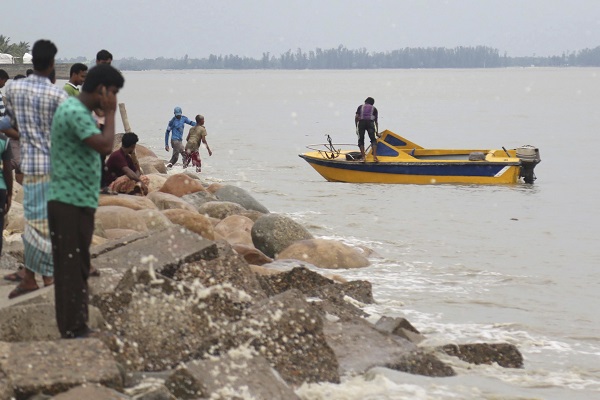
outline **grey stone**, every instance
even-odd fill
[[[262,355],[266,358],[288,384],[299,385],[305,382],[330,382],[339,383],[338,363],[334,353],[327,343],[323,334],[323,322],[320,315],[304,299],[302,293],[297,290],[293,289],[267,299],[251,307],[244,319],[232,326],[232,330],[218,338],[220,345],[225,349],[249,343]]]
[[[304,267],[295,267],[290,270],[277,274],[263,276],[263,280],[267,283],[274,294],[278,294],[294,288],[300,290],[302,293],[307,294],[315,291],[319,288],[326,285],[332,285],[334,281]]]
[[[472,344],[462,344],[460,345],[450,344],[443,346],[437,349],[449,355],[457,357],[464,361],[475,364],[489,364],[496,363],[501,366],[507,368],[523,368],[524,364],[522,355],[516,346],[508,343],[474,343]]]
[[[394,318],[383,316],[375,324],[376,329],[381,331],[399,336],[414,343],[418,343],[422,342],[425,338],[409,321],[404,318]]]
[[[0,320],[2,323],[0,326],[0,341],[9,342],[24,342],[35,341],[56,340],[60,339],[60,334],[57,327],[55,309],[54,304],[31,304],[27,305],[21,305],[0,309]],[[98,309],[91,306],[89,309],[89,320],[88,325],[93,329],[103,328],[104,324],[104,319]]]
[[[204,397],[217,398],[250,398],[258,400],[291,400],[299,398],[272,368],[263,357],[252,354],[247,349],[239,351],[234,350],[217,359],[192,361],[177,369],[165,384],[178,399],[196,399],[201,393]]]
[[[10,343],[0,342],[0,368],[6,375],[12,386],[17,399],[23,399],[38,393],[54,395],[83,384],[97,383],[118,390],[122,390],[122,377],[118,367],[109,350],[102,342],[96,339],[78,339],[76,340],[66,340],[20,343]]]
[[[197,211],[201,214],[206,215],[210,217],[219,219],[223,219],[230,215],[239,214],[245,211],[243,207],[236,203],[223,201],[214,201],[212,202],[208,202],[199,207]]]
[[[201,206],[208,202],[217,201],[217,197],[212,194],[208,192],[203,191],[199,191],[194,193],[188,194],[181,197],[181,199],[187,202],[192,205],[199,210]]]
[[[350,321],[333,322],[324,320],[324,331],[327,342],[336,354],[340,368],[340,374],[353,373],[363,373],[368,369],[375,366],[381,366],[387,362],[391,362],[400,357],[416,350],[416,346],[408,341],[394,338],[378,331],[366,321],[361,319],[354,319]]]
[[[132,398],[112,389],[99,385],[91,385],[87,384],[84,386],[79,386],[52,397],[52,400],[81,400],[85,399],[102,400],[130,400]]]
[[[197,279],[206,287],[228,283],[234,287],[247,293],[255,300],[263,300],[266,296],[256,276],[251,270],[247,262],[240,256],[232,252],[228,255],[224,255],[211,260],[202,260],[184,264],[178,271],[175,276],[176,280],[191,282]]]
[[[438,359],[435,355],[421,351],[414,351],[391,362],[383,364],[384,367],[407,373],[432,377],[447,377],[456,375],[453,369]]]
[[[286,216],[279,214],[266,214],[256,220],[252,228],[251,233],[254,246],[268,256],[272,258],[296,241],[314,238],[311,233],[301,225]]]
[[[112,292],[127,270],[133,267],[144,267],[142,261],[146,260],[150,264],[149,255],[153,258],[152,262],[154,270],[171,277],[182,263],[209,258],[214,258],[217,254],[217,248],[214,243],[180,226],[173,226],[157,232],[152,235],[143,236],[122,246],[114,247],[102,252],[92,260],[92,264],[101,271],[101,276],[95,279],[90,279],[89,284],[91,298],[94,305],[94,296]]]
[[[372,286],[370,282],[362,280],[353,281],[342,283],[337,283],[329,285],[324,285],[305,292],[307,295],[312,296],[319,297],[323,299],[328,299],[335,298],[344,299],[345,295],[365,304],[373,304],[374,302],[372,291]]]
[[[236,203],[240,205],[247,210],[254,210],[263,213],[269,213],[269,210],[261,204],[253,197],[249,193],[243,189],[235,186],[229,185],[225,185],[216,191],[215,195],[219,200],[223,201],[227,201]]]

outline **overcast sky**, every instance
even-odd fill
[[[483,45],[493,47],[510,56],[546,56],[600,46],[600,0],[302,0],[210,0],[2,0],[0,19],[0,34],[10,37],[11,42],[27,41],[32,45],[37,39],[44,38],[54,41],[59,50],[57,58],[86,57],[91,60],[99,49],[105,48],[112,52],[116,59],[128,57],[142,58],[175,57],[205,58],[212,54],[260,57],[264,51],[276,55],[300,48],[306,52],[317,48],[326,49],[343,45],[350,49],[366,48],[368,52],[387,51],[408,47],[447,47]]]

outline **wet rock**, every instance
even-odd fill
[[[228,283],[234,287],[245,292],[257,300],[264,299],[266,296],[261,287],[255,275],[251,270],[247,262],[240,256],[232,252],[228,252],[213,259],[186,263],[180,268],[174,276],[174,280],[192,282],[197,280],[206,287]]]
[[[15,394],[13,388],[4,372],[0,369],[0,400],[10,400],[15,399]],[[0,350],[2,348],[1,344],[0,346]]]
[[[339,383],[338,361],[332,349],[327,343],[323,334],[323,322],[320,316],[304,299],[300,291],[290,290],[259,303],[248,310],[247,317],[234,325],[230,340],[238,345],[249,343],[262,355],[266,358],[288,384],[299,385],[305,382],[330,382]]]
[[[18,202],[14,201],[11,206],[10,212],[5,217],[5,226],[4,230],[7,234],[22,233],[24,232],[25,221],[24,216],[24,210],[22,205]]]
[[[136,235],[138,232],[134,230],[128,229],[106,229],[104,232],[104,237],[109,240],[121,239],[126,237],[129,236]]]
[[[254,222],[259,218],[266,214],[253,210],[248,210],[241,213],[239,214],[242,216],[244,216],[250,219]]]
[[[195,207],[197,210],[205,203],[219,200],[214,195],[206,191],[200,191],[194,193],[188,194],[181,197],[182,200],[184,200]]]
[[[224,186],[223,184],[217,183],[216,182],[211,184],[205,189],[210,193],[215,194],[220,188]]]
[[[23,266],[22,257],[22,252],[20,256],[22,258],[19,260],[12,255],[11,256],[10,250],[4,249],[3,253],[0,257],[0,270],[17,271],[19,267]]]
[[[120,206],[129,208],[134,210],[149,209],[157,209],[156,205],[150,200],[143,196],[136,196],[125,194],[120,194],[116,195],[99,195],[99,206]]]
[[[275,294],[278,294],[294,288],[305,294],[312,292],[324,285],[329,285],[333,284],[333,281],[315,272],[303,267],[296,267],[291,270],[274,275],[267,275],[264,278],[273,290]]]
[[[102,400],[130,400],[131,398],[115,390],[99,385],[91,385],[87,384],[84,386],[79,386],[52,397],[52,400],[81,400],[85,399]]]
[[[268,256],[274,258],[276,254],[281,252],[296,241],[314,238],[304,227],[286,216],[279,214],[266,214],[256,220],[252,228],[251,233],[254,246]]]
[[[159,210],[174,209],[185,209],[191,211],[197,211],[195,207],[179,197],[168,193],[164,193],[160,191],[156,191],[148,194],[146,197],[155,203],[155,204]]]
[[[429,376],[449,376],[451,368],[440,362],[434,363],[435,356],[427,355],[421,362],[416,354],[418,350],[415,344],[401,338],[389,335],[379,331],[370,323],[362,319],[354,319],[352,320],[341,320],[337,322],[324,321],[324,331],[327,342],[335,352],[340,365],[340,374],[363,373],[370,368],[377,366],[384,366],[412,373],[425,373]]]
[[[196,399],[201,396],[213,398],[240,399],[288,400],[299,399],[290,387],[286,385],[263,357],[253,354],[247,349],[236,349],[217,359],[192,361],[177,369],[165,384],[178,399]]]
[[[457,357],[463,361],[475,364],[489,364],[496,363],[505,368],[523,368],[524,364],[522,355],[515,345],[507,343],[475,343],[471,344],[464,344],[460,345],[450,344],[437,348],[448,355]]]
[[[215,227],[215,231],[224,237],[227,237],[229,234],[237,232],[243,232],[250,233],[254,222],[250,218],[240,215],[230,215],[219,222]]]
[[[373,304],[374,302],[372,291],[372,286],[370,282],[362,280],[355,280],[357,281],[352,281],[327,285],[323,285],[319,287],[315,287],[305,292],[307,295],[324,299],[328,299],[335,298],[343,300],[346,295],[364,304]]]
[[[222,239],[233,245],[240,245],[254,248],[252,238],[250,232],[239,231],[237,232],[232,232],[227,235]]]
[[[5,342],[24,342],[35,341],[56,340],[60,339],[60,334],[57,327],[55,309],[54,304],[26,304],[0,309],[0,341]],[[104,319],[98,309],[94,307],[89,307],[89,319],[88,326],[93,329],[103,328],[104,324]]]
[[[147,177],[149,181],[147,186],[148,186],[149,193],[154,192],[160,190],[166,181],[168,176],[155,173],[149,173],[151,174],[146,174],[146,178]]]
[[[133,267],[146,268],[152,263],[154,270],[172,277],[176,271],[183,263],[204,259],[210,259],[216,257],[218,252],[217,246],[212,242],[180,226],[173,226],[148,236],[142,236],[124,244],[110,243],[94,249],[92,264],[102,272],[100,277],[90,279],[89,283],[91,303],[101,308],[101,295],[113,293],[117,284],[128,270]]]
[[[416,344],[417,344],[426,339],[409,321],[404,318],[394,318],[383,316],[376,322],[375,327],[380,331],[399,336]]]
[[[198,213],[198,212],[180,209],[163,210],[164,215],[173,223],[182,226],[195,233],[207,239],[212,240],[215,238],[213,225],[209,219],[203,215]]]
[[[263,213],[269,213],[269,210],[252,197],[248,192],[241,188],[231,185],[225,185],[218,189],[215,193],[217,198],[222,201],[227,201],[236,203],[240,205],[247,210],[254,210]]]
[[[120,206],[102,206],[97,208],[95,216],[95,220],[100,222],[101,226],[105,229],[130,229],[139,232],[143,232],[148,230],[145,222],[133,209]]]
[[[382,365],[387,368],[408,373],[433,377],[446,377],[456,375],[453,369],[438,359],[435,355],[421,351],[414,351],[392,362]]]
[[[169,220],[165,214],[157,209],[143,209],[135,212],[146,222],[146,227],[150,230],[155,231],[164,229],[173,225],[173,223]]]
[[[165,193],[171,194],[176,196],[181,197],[188,194],[206,190],[201,182],[186,175],[186,174],[181,173],[169,176],[166,181],[162,187],[159,191]]]
[[[247,263],[251,265],[256,265],[258,266],[272,262],[273,260],[257,249],[253,246],[249,246],[237,243],[233,243],[232,246],[235,251],[241,256],[242,256]]]
[[[6,375],[11,384],[17,399],[25,399],[40,392],[51,395],[60,393],[80,385],[97,383],[118,390],[122,390],[122,378],[119,369],[108,348],[100,341],[96,339],[47,341],[23,343],[6,343],[0,342],[0,368]]]
[[[205,203],[197,209],[200,214],[205,214],[212,218],[223,219],[231,215],[238,214],[244,211],[244,208],[236,203],[223,201],[214,201]]]
[[[310,299],[311,305],[325,318],[330,318],[332,316],[340,320],[351,320],[357,318],[364,318],[370,315],[366,313],[363,310],[341,298],[333,297],[332,298],[322,299]]]
[[[139,163],[142,173],[148,175],[146,174],[160,173],[167,174],[167,169],[163,161],[157,157],[147,156],[144,157],[138,158]]]
[[[291,244],[287,247],[279,252],[276,259],[294,259],[308,262],[320,268],[338,269],[362,268],[369,265],[369,261],[357,250],[338,241],[321,239],[312,239],[308,240],[301,240]],[[261,218],[256,223],[260,222]]]

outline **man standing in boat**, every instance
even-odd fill
[[[364,145],[365,131],[368,133],[371,144],[374,163],[379,161],[376,155],[376,140],[375,135],[377,131],[378,113],[377,109],[374,106],[374,100],[372,97],[368,97],[363,105],[359,106],[355,115],[355,124],[357,127],[357,132],[359,137],[358,144],[361,154],[361,158],[363,162],[366,162]]]

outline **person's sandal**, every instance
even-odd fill
[[[23,288],[20,284],[17,286],[9,293],[8,298],[11,299],[33,292],[39,289],[39,287],[29,288]]]

